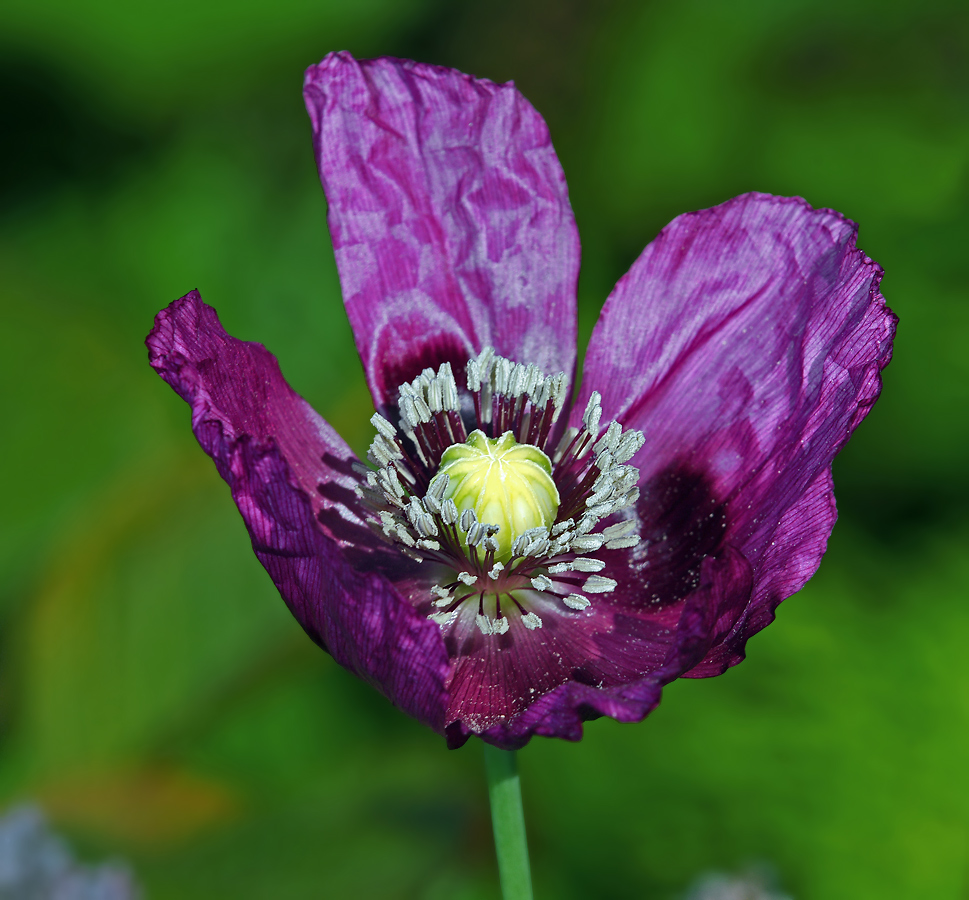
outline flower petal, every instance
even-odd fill
[[[383,410],[395,403],[398,385],[446,359],[461,373],[468,358],[489,344],[509,359],[536,364],[549,374],[574,372],[579,242],[564,178],[544,121],[511,83],[500,85],[449,69],[397,59],[356,60],[344,52],[329,55],[305,74],[304,95],[313,126],[318,166],[329,206],[328,220],[347,310],[376,407]]]
[[[580,740],[583,722],[606,715],[622,722],[640,721],[659,703],[662,687],[696,665],[734,623],[751,590],[750,566],[740,553],[727,546],[719,556],[705,558],[696,588],[678,607],[652,610],[630,627],[634,620],[606,609],[606,616],[612,619],[611,630],[592,636],[595,650],[586,654],[586,665],[551,690],[536,695],[518,715],[502,717],[482,731],[472,717],[455,718],[454,697],[446,731],[449,747],[461,746],[471,733],[479,733],[484,740],[506,749],[519,749],[534,735]],[[533,662],[542,662],[541,653],[553,660],[586,630],[564,623],[559,642],[543,646],[543,629],[527,634],[533,649]],[[493,652],[495,664],[502,665],[503,675],[511,674],[520,691],[529,689],[519,674],[531,675],[533,685],[539,685],[545,671],[539,666],[528,666],[529,673],[514,673],[513,653]],[[505,677],[494,681],[492,693],[498,695],[508,692]]]
[[[352,479],[348,466],[353,453],[334,431],[284,380],[275,359],[263,346],[238,340],[225,333],[214,310],[194,290],[159,313],[147,340],[151,365],[191,407],[194,434],[229,486],[252,539],[254,550],[302,627],[342,665],[383,691],[397,706],[438,731],[443,731],[446,701],[444,685],[448,664],[438,629],[415,610],[381,574],[357,571],[347,560],[351,538],[364,533],[353,508]]]
[[[876,400],[881,387],[880,371],[890,359],[896,320],[878,290],[882,270],[855,246],[856,226],[831,210],[814,210],[803,200],[750,193],[714,208],[677,217],[646,249],[610,296],[591,339],[578,411],[594,388],[602,394],[603,416],[644,431],[647,443],[632,462],[641,469],[643,485],[674,463],[704,474],[726,515],[724,541],[738,548],[752,565],[754,586],[750,604],[724,642],[693,675],[713,674],[742,659],[745,639],[769,622],[778,603],[801,587],[816,569],[835,518],[830,463]]]

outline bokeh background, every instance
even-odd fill
[[[454,752],[335,665],[302,635],[256,560],[227,490],[191,437],[187,407],[149,370],[142,342],[157,309],[196,286],[232,333],[272,348],[293,385],[360,450],[368,443],[371,408],[342,306],[300,92],[302,70],[332,49],[417,58],[516,83],[546,117],[567,176],[582,237],[581,344],[612,284],[669,218],[752,189],[801,196],[861,222],[860,245],[888,271],[882,288],[902,321],[883,396],[835,467],[841,517],[819,574],[749,646],[748,661],[716,680],[676,682],[644,724],[591,723],[581,744],[536,740],[519,756],[539,898],[673,898],[701,873],[766,862],[795,900],[969,898],[969,521],[969,288],[969,16],[964,2],[496,0],[488,4],[415,0],[7,0],[0,7],[0,379],[0,806],[35,798],[87,859],[128,858],[150,899],[498,898],[479,745]]]

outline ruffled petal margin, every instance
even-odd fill
[[[254,550],[302,628],[343,666],[378,689],[405,712],[439,732],[444,732],[448,662],[438,627],[416,611],[380,573],[356,571],[346,560],[340,540],[320,523],[338,505],[327,497],[353,487],[347,465],[353,453],[334,431],[284,380],[275,358],[262,345],[240,341],[226,334],[215,312],[195,290],[160,312],[146,341],[151,365],[192,408],[192,430],[228,485],[252,539]],[[341,515],[352,518],[352,511],[342,510]]]
[[[753,573],[751,597],[732,626],[688,675],[699,677],[718,674],[743,658],[746,639],[772,621],[777,604],[801,588],[817,569],[836,516],[830,471],[832,460],[873,405],[881,389],[880,371],[890,361],[896,320],[878,290],[883,270],[855,246],[856,226],[834,211],[812,209],[804,200],[749,193],[714,208],[677,217],[644,251],[609,297],[589,344],[577,413],[593,389],[602,393],[604,416],[645,432],[647,443],[632,462],[640,468],[644,486],[663,468],[676,465],[702,473],[725,512],[724,541],[746,557]]]
[[[500,85],[446,68],[390,58],[360,61],[340,51],[305,72],[304,95],[313,126],[318,167],[329,206],[328,220],[346,308],[376,407],[385,412],[395,404],[397,387],[427,368],[448,360],[459,374],[468,358],[490,343],[502,356],[535,364],[548,373],[574,375],[579,240],[564,177],[543,119],[510,83]]]

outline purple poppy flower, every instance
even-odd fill
[[[346,308],[377,412],[368,468],[285,381],[267,349],[229,337],[195,291],[160,312],[148,340],[151,364],[191,406],[195,434],[230,486],[260,559],[303,628],[341,664],[382,691],[391,701],[459,746],[472,734],[511,750],[537,734],[577,740],[589,718],[639,721],[657,705],[663,685],[676,678],[717,675],[743,658],[745,643],[816,570],[835,519],[831,462],[877,398],[896,323],[878,290],[882,270],[855,246],[856,226],[834,211],[812,209],[803,199],[751,194],[673,220],[646,249],[611,294],[593,333],[575,405],[577,234],[564,179],[542,118],[515,89],[434,66],[392,59],[361,61],[337,52],[306,72],[305,91]]]

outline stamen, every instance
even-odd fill
[[[599,523],[639,502],[639,469],[627,463],[641,451],[646,440],[640,431],[624,429],[614,420],[600,433],[603,410],[600,392],[591,392],[579,428],[563,427],[553,451],[549,438],[568,397],[569,380],[563,372],[548,377],[536,366],[499,357],[487,346],[466,367],[466,384],[472,398],[480,440],[502,445],[501,454],[513,450],[517,459],[544,459],[551,485],[545,493],[557,494],[556,505],[536,522],[498,515],[494,499],[471,486],[458,498],[456,478],[467,477],[449,462],[468,458],[465,451],[451,453],[446,472],[444,459],[448,449],[472,446],[461,411],[461,398],[449,363],[426,369],[398,389],[399,426],[376,413],[370,419],[376,433],[366,455],[373,469],[354,459],[351,466],[360,480],[355,490],[371,514],[366,525],[418,563],[426,560],[455,573],[451,583],[429,587],[430,618],[444,630],[458,621],[460,610],[477,598],[476,626],[485,635],[506,634],[512,626],[532,630],[543,627],[543,619],[530,609],[531,590],[560,599],[566,609],[581,611],[592,606],[585,594],[603,594],[615,590],[617,582],[603,574],[608,562],[593,555],[602,548],[619,551],[639,544],[639,517],[631,514],[598,532]],[[517,608],[512,620],[502,612],[506,610]]]
[[[533,612],[529,612],[521,617],[521,622],[527,629],[532,630],[543,627],[542,619],[538,615]]]
[[[537,590],[543,592],[551,590],[553,583],[546,575],[539,575],[532,578],[531,581],[532,586]]]
[[[618,583],[613,579],[595,574],[593,574],[584,582],[584,589],[590,593],[605,593],[612,592]]]

